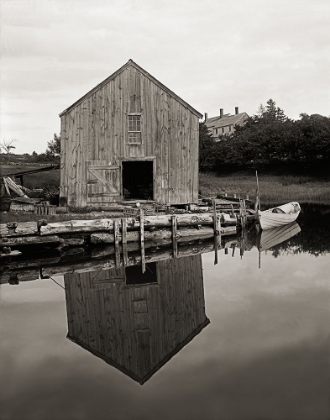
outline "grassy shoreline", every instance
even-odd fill
[[[275,175],[260,175],[259,180],[261,205],[265,206],[282,204],[286,202],[295,201],[302,203],[327,204],[330,205],[330,184],[329,180],[320,180],[311,176]],[[200,173],[200,193],[202,197],[214,197],[219,194],[223,194],[227,193],[229,197],[235,195],[244,199],[248,195],[250,200],[254,201],[256,196],[256,181],[255,176],[246,174],[234,174],[219,176],[212,173]],[[13,212],[0,212],[0,223],[4,223],[16,221],[21,222],[36,221],[41,219],[45,219],[49,222],[67,221],[81,219],[120,217],[121,213],[117,213],[105,211],[103,212],[95,210],[89,213],[78,213],[80,212],[52,215],[54,216],[36,215],[31,213]]]
[[[264,204],[278,204],[293,201],[297,201],[301,203],[330,204],[330,180],[321,180],[310,176],[278,175],[259,175],[260,200]],[[235,193],[238,197],[245,198],[247,194],[252,201],[256,198],[256,179],[253,175],[234,174],[219,176],[212,173],[200,173],[200,193],[202,197],[208,197],[226,193],[231,196]]]

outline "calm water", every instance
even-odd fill
[[[102,271],[98,270],[53,277],[65,290],[49,279],[22,282],[17,286],[6,284],[0,286],[0,420],[161,419],[245,419],[322,420],[330,417],[330,207],[305,206],[298,220],[299,226],[292,226],[292,235],[282,232],[262,237],[247,233],[240,242],[228,243],[229,251],[219,250],[219,264],[214,266],[214,252],[151,264],[147,271],[149,285],[139,284],[144,281],[138,269]],[[276,244],[279,237],[287,240]]]

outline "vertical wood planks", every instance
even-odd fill
[[[145,253],[144,234],[144,213],[142,208],[140,208],[140,234],[141,252],[142,270],[143,274],[146,270]]]
[[[101,86],[61,117],[62,158],[61,183],[61,197],[67,197],[69,206],[87,206],[87,190],[86,161],[106,161],[108,165],[119,165],[121,161],[128,157],[137,159],[156,156],[154,176],[154,200],[164,204],[183,204],[198,201],[198,117],[154,80],[134,66],[129,66]],[[141,122],[142,144],[132,146],[128,144],[127,116],[130,112],[141,113]],[[120,197],[113,196],[92,201],[92,206],[118,201]],[[121,172],[119,182],[122,187]]]

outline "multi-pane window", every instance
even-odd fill
[[[141,129],[141,115],[128,115],[128,143],[135,144],[141,144],[142,142]]]

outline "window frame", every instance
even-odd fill
[[[128,113],[127,116],[127,145],[138,146],[142,144],[143,144],[142,135],[142,114],[140,113]],[[135,134],[135,138],[140,140],[141,141],[132,141],[133,136],[131,137],[130,134]],[[131,117],[139,117],[134,122],[134,118],[131,121]],[[135,128],[135,130],[133,129],[129,129],[131,128]]]

